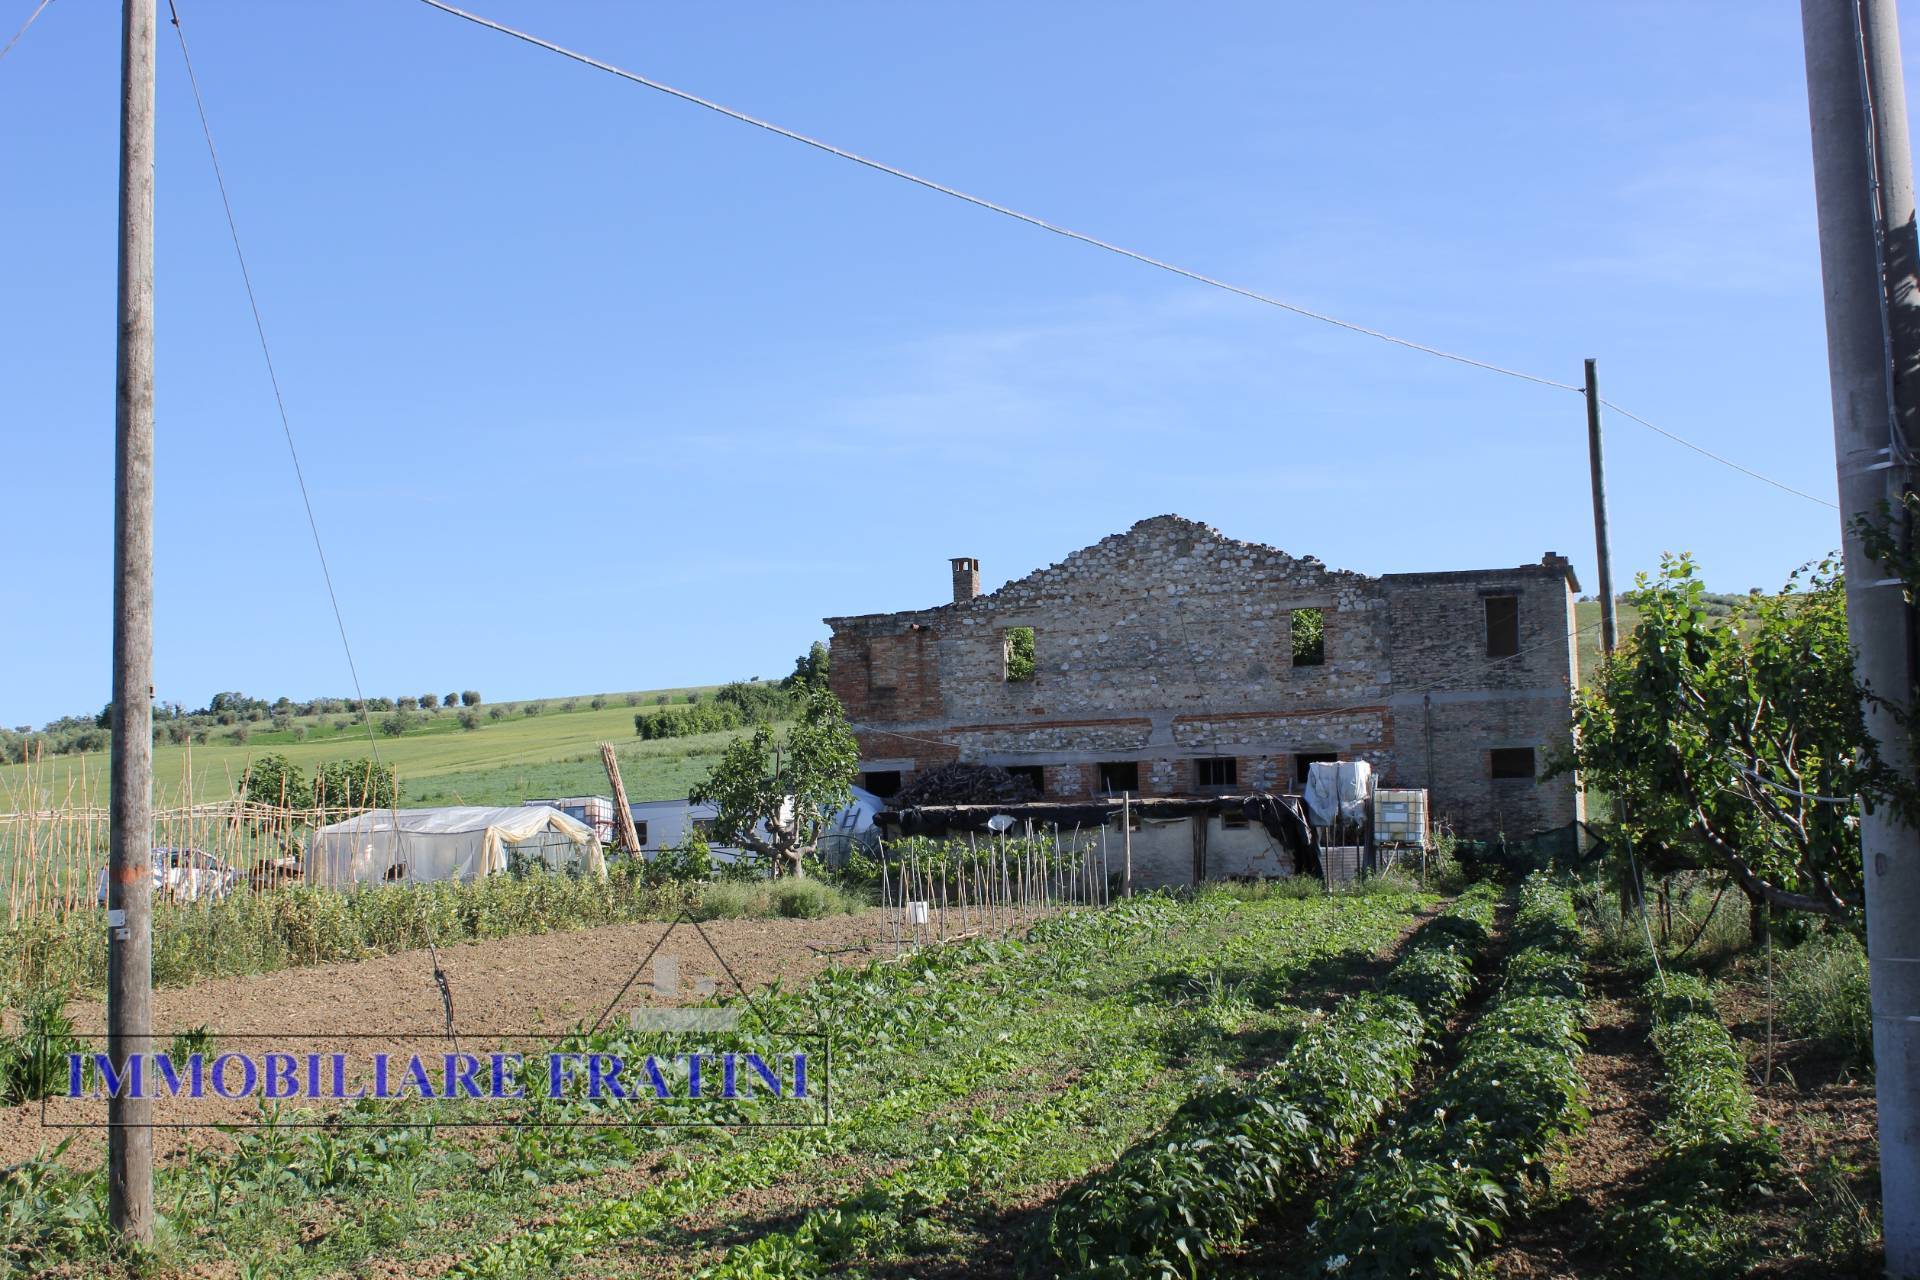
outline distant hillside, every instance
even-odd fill
[[[1578,656],[1582,685],[1588,683],[1599,664],[1600,640],[1600,602],[1596,600],[1580,600],[1576,604],[1576,624],[1579,629],[1579,645]],[[1704,598],[1709,616],[1729,617],[1734,608],[1748,598],[1744,595],[1720,593],[1706,593]],[[1618,629],[1622,640],[1638,626],[1639,612],[1623,602],[1618,605]]]
[[[310,773],[316,763],[374,755],[396,767],[405,802],[505,804],[543,795],[606,793],[608,786],[597,748],[601,741],[615,742],[631,800],[672,798],[700,779],[734,732],[643,743],[634,733],[635,714],[711,695],[717,685],[480,704],[466,729],[460,708],[417,712],[403,732],[392,736],[379,728],[384,713],[375,712],[372,744],[358,715],[299,717],[280,730],[264,722],[215,730],[201,743],[155,745],[156,802],[165,806],[230,796],[251,759],[279,753]],[[106,803],[108,761],[105,753],[48,757],[39,766],[0,766],[0,810]]]

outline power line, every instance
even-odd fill
[[[1579,390],[1575,386],[1454,353],[1366,327],[1174,264],[1060,225],[887,164],[630,71],[437,0],[421,0],[428,6],[602,71],[851,162],[1052,233],[1313,320],[1399,346],[1480,369],[1563,390]]]
[[[40,15],[50,4],[52,0],[39,0],[39,2],[9,40],[4,47],[0,47],[0,59],[4,59]]]
[[[1839,509],[1835,503],[1780,482],[1702,447],[1635,414],[1602,397],[1600,402],[1604,407],[1712,460],[1781,490],[1835,510]]]
[[[184,29],[174,0],[168,0],[171,21],[176,33],[249,306],[314,545],[376,767],[379,763],[378,745],[325,552],[283,394],[219,158],[199,82],[193,66]]]
[[[630,82],[931,191],[1109,253],[1306,318],[1416,352],[1561,391],[1584,393],[1583,387],[1485,361],[1357,324],[1084,233],[913,173],[738,110],[438,0],[420,0],[432,8]],[[1611,403],[1603,402],[1624,416],[1712,460],[1786,492],[1834,509],[1835,505],[1718,455]]]

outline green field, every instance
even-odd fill
[[[510,804],[542,795],[605,794],[609,785],[597,751],[599,742],[615,742],[631,801],[680,797],[701,778],[733,733],[643,742],[634,735],[633,715],[656,708],[664,695],[672,706],[716,686],[501,703],[512,711],[495,720],[483,704],[478,729],[463,730],[456,711],[419,712],[419,723],[399,737],[376,732],[370,746],[364,724],[346,714],[296,719],[294,730],[274,731],[264,722],[255,722],[245,742],[232,741],[229,729],[216,729],[207,743],[155,746],[156,804],[165,807],[228,797],[252,760],[271,753],[283,754],[306,771],[325,761],[366,757],[372,751],[396,768],[404,797],[410,803]],[[107,760],[103,754],[49,757],[38,766],[0,766],[0,810],[106,804]],[[541,714],[526,716],[524,707],[538,703]],[[601,710],[590,707],[596,696],[607,703]]]
[[[1597,600],[1576,602],[1576,626],[1578,630],[1578,657],[1580,682],[1583,686],[1590,683],[1599,664],[1601,639],[1600,606]],[[1617,624],[1621,639],[1631,633],[1638,624],[1639,612],[1630,606],[1623,604],[1618,607]]]

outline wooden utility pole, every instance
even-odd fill
[[[153,397],[153,227],[156,0],[123,0],[122,92],[119,211],[113,665],[108,914],[107,1053],[117,1067],[151,1050],[152,613]],[[151,1101],[144,1097],[118,1096],[108,1099],[109,1216],[112,1227],[130,1242],[150,1243],[153,1230]]]
[[[1910,445],[1920,427],[1920,296],[1917,292],[1915,204],[1897,19],[1893,0],[1801,0],[1849,625],[1857,677],[1874,695],[1863,710],[1885,764],[1910,779],[1916,771],[1909,720],[1920,626],[1897,578],[1866,554],[1856,522],[1893,519],[1898,540],[1909,546],[1915,530],[1901,501],[1920,487],[1920,465]],[[1889,805],[1875,803],[1860,812],[1887,1275],[1901,1280],[1920,1277],[1920,834]]]
[[[1596,541],[1597,575],[1602,631],[1602,654],[1609,657],[1614,653],[1618,641],[1615,597],[1612,579],[1609,530],[1605,487],[1599,393],[1597,387],[1596,360],[1587,358],[1584,363],[1586,403],[1592,496]]]
[[[616,828],[622,847],[630,856],[641,857],[643,851],[631,813],[613,745],[609,743],[602,743],[600,749],[603,762],[609,778],[616,810]]]

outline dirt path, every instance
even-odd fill
[[[1649,1170],[1655,1155],[1654,1126],[1664,1109],[1657,1090],[1662,1068],[1648,1038],[1649,1024],[1632,982],[1613,967],[1596,967],[1589,974],[1588,1043],[1578,1065],[1586,1087],[1591,1119],[1554,1163],[1553,1189],[1545,1203],[1509,1224],[1506,1236],[1487,1262],[1489,1275],[1537,1280],[1576,1280],[1599,1270],[1605,1242],[1594,1235],[1602,1212],[1623,1202]]]
[[[649,922],[455,945],[438,952],[454,1003],[455,1028],[469,1053],[500,1048],[503,1036],[549,1037],[599,1016],[664,932],[660,955],[678,963],[678,996],[665,998],[653,991],[651,968],[621,1001],[621,1008],[697,1001],[704,978],[721,991],[734,990],[727,969],[750,991],[778,980],[791,989],[831,963],[860,963],[891,952],[884,911],[812,920],[718,920],[700,925],[712,947],[692,925]],[[445,1054],[445,1011],[428,952],[415,951],[361,961],[286,970],[256,977],[219,979],[155,992],[154,1025],[164,1038],[200,1026],[211,1032],[216,1052]],[[77,1133],[68,1159],[93,1161],[104,1144],[100,1130],[55,1129],[43,1123],[40,1104],[0,1110],[0,1164],[14,1163]],[[252,1115],[252,1103],[210,1099],[198,1100],[171,1118],[230,1123]],[[46,1106],[46,1122],[93,1123],[104,1118],[101,1103],[52,1099]],[[165,1151],[221,1140],[213,1131],[162,1130],[155,1137]],[[82,1034],[104,1030],[104,1003],[76,1001],[68,1010]],[[820,952],[864,945],[875,950],[832,956]],[[506,1047],[529,1049],[532,1039]]]

